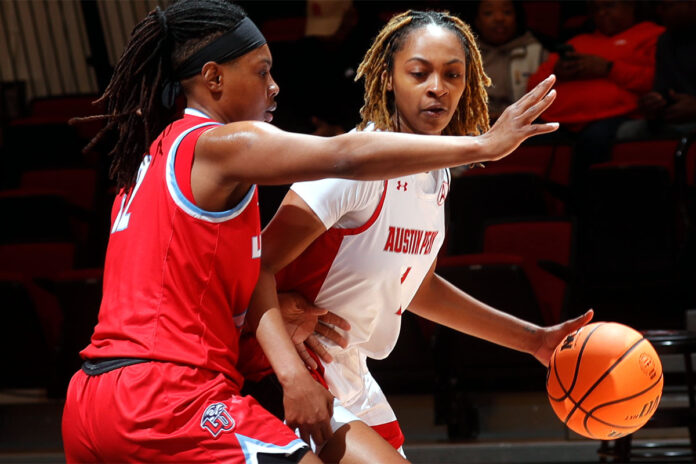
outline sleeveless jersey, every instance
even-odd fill
[[[252,186],[240,203],[233,209],[220,212],[206,212],[190,201],[190,185],[178,186],[174,163],[184,162],[190,174],[195,144],[202,133],[219,124],[197,111],[187,109],[185,116],[168,126],[152,145],[141,165],[135,186],[129,191],[122,190],[115,199],[112,215],[112,228],[106,255],[103,295],[98,322],[90,344],[81,354],[85,358],[132,357],[186,364],[224,373],[241,387],[241,378],[236,369],[239,333],[251,295],[258,277],[260,262],[260,226],[256,185]]]
[[[434,192],[428,192],[423,175],[406,176],[385,181],[381,199],[371,218],[362,226],[351,229],[332,227],[319,237],[295,260],[277,275],[278,289],[297,290],[319,307],[325,308],[346,319],[351,325],[351,329],[343,334],[348,338],[348,348],[355,347],[371,358],[382,359],[390,353],[397,341],[400,329],[401,314],[407,308],[435,259],[444,239],[444,201],[449,190],[449,170],[439,170],[432,173],[436,186]],[[301,196],[309,199],[318,189],[316,181],[295,184],[292,189]],[[324,340],[333,354],[342,351],[340,347]]]

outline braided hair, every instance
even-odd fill
[[[95,103],[104,104],[105,114],[82,119],[98,119],[107,121],[104,127],[90,142],[84,150],[89,150],[114,130],[118,139],[109,153],[112,159],[109,175],[116,180],[119,187],[129,188],[134,185],[139,166],[151,143],[164,128],[176,119],[177,110],[163,101],[163,93],[171,92],[171,85],[178,85],[174,80],[174,70],[193,54],[242,21],[247,16],[242,9],[226,0],[179,0],[163,11],[158,8],[152,11],[134,27],[129,41],[114,70],[111,80],[103,94]]]
[[[410,10],[392,17],[378,34],[357,70],[356,79],[365,78],[364,104],[360,111],[362,119],[357,128],[364,129],[369,122],[374,123],[376,129],[398,131],[393,116],[396,110],[393,93],[387,90],[387,80],[382,78],[383,72],[391,73],[393,69],[394,56],[402,47],[411,32],[431,24],[453,31],[461,40],[466,56],[466,86],[451,121],[443,131],[443,135],[478,135],[488,130],[490,125],[487,104],[488,99],[486,89],[492,83],[482,68],[482,60],[473,35],[469,26],[459,18],[446,12]]]

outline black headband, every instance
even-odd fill
[[[232,29],[216,39],[195,53],[182,63],[173,74],[176,80],[186,79],[195,75],[200,72],[204,64],[211,61],[222,63],[229,61],[240,56],[265,44],[266,40],[262,34],[250,18],[246,17]]]

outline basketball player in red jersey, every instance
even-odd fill
[[[362,133],[326,138],[287,133],[270,126],[278,88],[270,74],[272,59],[264,38],[242,10],[226,0],[187,0],[150,13],[136,27],[101,100],[106,106],[106,129],[96,136],[95,144],[107,133],[118,132],[111,171],[121,189],[113,206],[111,232],[105,261],[103,298],[97,324],[89,346],[81,354],[86,361],[70,382],[63,417],[64,448],[68,462],[319,462],[303,442],[250,398],[239,395],[242,379],[237,368],[239,330],[245,323],[255,332],[283,386],[288,426],[299,426],[302,434],[322,444],[331,434],[332,395],[313,381],[293,346],[276,308],[245,314],[259,274],[261,250],[256,183],[279,184],[330,176],[369,179],[498,159],[509,153],[529,136],[555,130],[555,124],[530,124],[554,100],[551,77],[509,112],[497,129],[483,136],[432,138],[406,134]],[[179,91],[186,97],[187,107],[182,116],[174,108]],[[274,302],[278,298],[261,287],[255,293]]]
[[[448,169],[437,169],[427,172],[374,181],[331,179],[295,183],[263,234],[264,252],[258,288],[266,287],[264,294],[273,294],[276,277],[279,290],[295,290],[309,300],[348,321],[350,330],[340,332],[345,338],[344,346],[326,341],[332,362],[321,362],[319,376],[336,397],[332,427],[335,433],[318,455],[329,462],[406,462],[397,451],[405,441],[394,413],[367,366],[366,358],[382,359],[388,355],[398,340],[402,312],[408,310],[440,324],[532,355],[547,366],[551,352],[566,335],[590,321],[591,311],[576,319],[550,327],[540,327],[501,312],[470,297],[435,274],[436,257],[444,239],[444,201],[449,189],[450,179]],[[359,132],[384,131],[434,135],[480,133],[489,129],[485,87],[488,83],[474,39],[467,24],[447,13],[411,11],[393,17],[376,38],[357,71],[365,80],[365,100]],[[261,302],[254,297],[252,308]]]

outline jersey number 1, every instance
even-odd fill
[[[136,180],[136,183],[132,191],[128,196],[124,195],[122,199],[120,209],[111,229],[112,234],[116,232],[125,230],[128,227],[130,218],[130,206],[143,180],[151,162],[151,155],[146,155],[143,159],[139,168]]]

